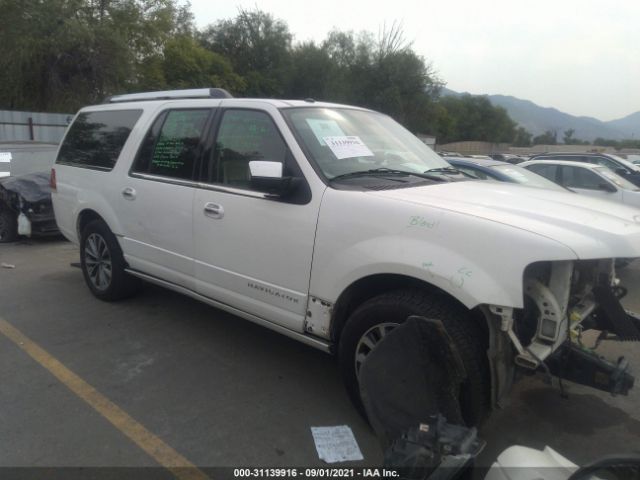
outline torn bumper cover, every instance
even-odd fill
[[[466,374],[462,360],[453,342],[447,333],[441,321],[411,315],[406,321],[389,332],[366,358],[360,369],[360,383],[361,397],[371,424],[385,451],[385,466],[399,470],[401,478],[455,478],[458,472],[470,465],[486,444],[477,437],[477,429],[464,427],[458,395]]]
[[[49,183],[49,172],[38,172],[12,177],[0,178],[0,208],[7,208],[13,212],[17,218],[22,213],[30,225],[31,233],[39,235],[54,235],[59,233],[55,218],[51,200],[51,189]]]

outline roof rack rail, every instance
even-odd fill
[[[215,98],[234,98],[229,92],[220,88],[203,88],[199,89],[186,89],[176,90],[156,91],[117,95],[106,98],[103,103],[114,103],[157,100],[180,99]]]

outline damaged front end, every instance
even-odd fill
[[[59,234],[51,202],[51,189],[49,185],[49,174],[45,172],[34,173],[11,177],[7,177],[0,180],[0,210],[4,212],[2,217],[4,229],[0,237],[1,241],[14,241],[18,235],[54,235]]]
[[[496,306],[488,306],[490,311],[498,321],[495,330],[500,330],[502,339],[493,340],[495,344],[506,343],[504,336],[508,338],[515,365],[529,371],[541,370],[552,375],[615,394],[627,394],[635,379],[630,375],[627,361],[621,358],[615,362],[608,362],[582,343],[582,333],[586,330],[599,330],[602,334],[597,338],[624,341],[640,341],[640,322],[637,316],[623,308],[620,301],[626,290],[620,286],[615,274],[615,264],[613,259],[572,261],[540,262],[528,266],[524,275],[524,308],[518,309]],[[503,380],[513,372],[513,365],[501,365],[495,348],[490,353],[494,375],[498,374]],[[502,353],[506,350],[503,344]]]

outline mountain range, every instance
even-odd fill
[[[640,138],[640,111],[631,114],[623,118],[604,122],[592,117],[570,115],[554,108],[542,107],[530,101],[517,98],[512,96],[498,95],[485,95],[493,105],[503,107],[512,119],[535,136],[543,133],[548,130],[556,131],[560,141],[565,131],[571,129],[575,131],[573,138],[591,141],[598,137],[619,140]],[[444,96],[450,95],[457,96],[464,94],[443,87],[441,93]]]

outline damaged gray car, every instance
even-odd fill
[[[48,172],[38,172],[23,175],[0,178],[0,243],[14,242],[21,235],[27,236],[36,235],[41,236],[60,235],[55,219],[51,201],[51,191]]]

